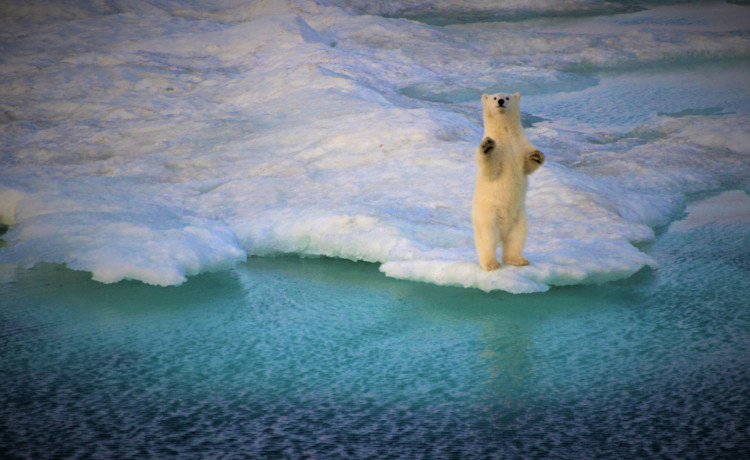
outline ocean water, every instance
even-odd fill
[[[0,7],[0,455],[25,458],[179,457],[352,458],[741,458],[750,455],[750,314],[747,309],[750,263],[750,9],[741,2],[460,1],[396,2],[328,1],[11,0]],[[547,155],[547,163],[529,179],[527,267],[506,267],[486,274],[477,265],[470,220],[475,148],[481,138],[481,93],[521,91],[522,118],[530,138]]]

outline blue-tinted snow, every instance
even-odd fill
[[[492,2],[434,1],[420,18],[408,2],[389,3],[389,10],[371,10],[370,3],[333,1],[197,2],[123,0],[111,3],[39,0],[5,2],[0,10],[0,222],[10,226],[0,264],[62,263],[106,283],[130,278],[158,285],[180,284],[188,275],[231,267],[250,255],[295,254],[322,255],[379,263],[386,275],[434,283],[520,292],[544,291],[551,285],[602,282],[626,277],[655,262],[633,244],[652,241],[654,227],[666,225],[683,210],[685,194],[724,187],[748,188],[750,144],[746,61],[750,56],[750,8],[722,3],[641,8],[631,2],[566,1],[547,8],[544,2]],[[482,133],[479,94],[497,90],[522,92],[526,119],[539,120],[529,130],[530,139],[543,149],[549,162],[531,178],[528,202],[530,227],[526,254],[533,264],[484,273],[476,262],[469,216],[475,170],[473,153]],[[714,73],[708,63],[726,63]],[[457,14],[472,20],[447,21]]]

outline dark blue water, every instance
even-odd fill
[[[736,220],[700,225],[663,234],[647,251],[660,261],[661,269],[643,271],[626,281],[599,286],[555,288],[544,294],[518,295],[439,287],[384,278],[375,265],[323,259],[257,258],[232,271],[195,277],[179,288],[158,288],[130,282],[106,285],[88,280],[88,275],[49,265],[23,272],[0,286],[0,452],[4,457],[55,458],[253,457],[259,458],[739,458],[750,454],[750,224]]]

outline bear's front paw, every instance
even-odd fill
[[[545,159],[545,155],[540,151],[538,150],[534,150],[536,151],[531,152],[529,156],[529,159],[534,162],[540,164],[540,165],[544,163]]]
[[[480,147],[485,154],[487,154],[494,150],[495,146],[495,141],[489,137],[485,137],[482,142],[480,146]]]

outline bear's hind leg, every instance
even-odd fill
[[[525,215],[521,215],[515,224],[508,231],[502,240],[502,260],[504,264],[519,266],[529,265],[529,261],[523,255],[523,250],[527,229],[527,224]]]
[[[498,269],[500,265],[496,255],[497,243],[496,231],[492,228],[488,229],[482,229],[475,225],[475,244],[478,255],[481,268],[486,271],[490,271]]]

